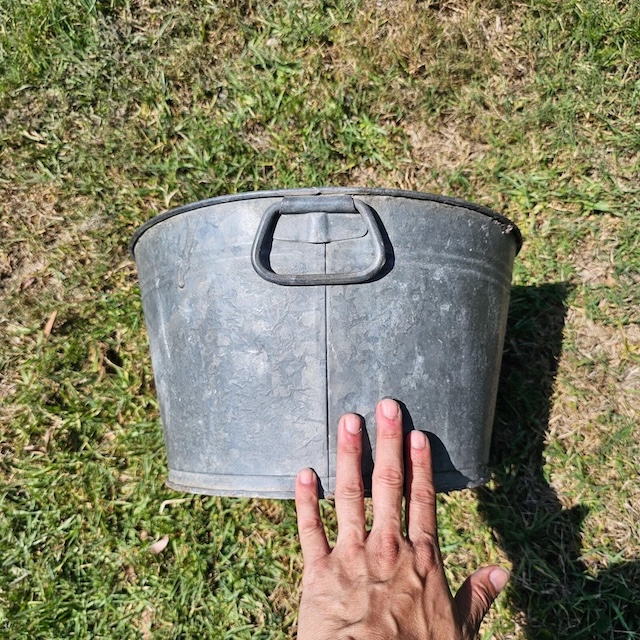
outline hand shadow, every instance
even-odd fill
[[[580,639],[599,640],[640,638],[640,561],[624,562],[594,576],[588,573],[581,559],[581,524],[589,510],[584,506],[565,509],[544,476],[544,445],[554,384],[561,350],[567,298],[570,289],[564,282],[533,287],[513,287],[512,292],[492,445],[494,489],[485,487],[478,490],[480,509],[513,565],[509,598],[514,611],[525,613],[524,626],[528,640],[575,640]]]

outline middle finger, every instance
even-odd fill
[[[372,484],[372,497],[374,516],[372,531],[389,530],[402,531],[401,514],[404,480],[402,415],[398,403],[391,399],[385,398],[376,406],[376,450]]]

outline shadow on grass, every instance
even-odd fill
[[[514,287],[512,291],[492,446],[495,489],[481,488],[478,493],[482,513],[494,530],[499,543],[513,563],[510,598],[514,612],[525,612],[527,637],[531,640],[624,639],[640,637],[640,561],[624,562],[594,576],[589,575],[581,558],[581,524],[589,510],[585,508],[564,509],[557,495],[545,478],[543,452],[554,384],[561,350],[567,297],[571,289],[564,282],[533,287]]]

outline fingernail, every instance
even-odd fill
[[[398,416],[399,412],[399,406],[392,398],[386,398],[381,401],[380,405],[383,416],[389,419],[394,419]]]
[[[300,482],[305,485],[311,485],[314,483],[315,477],[314,479],[315,474],[311,469],[307,468],[302,470],[299,475]]]
[[[344,418],[344,422],[346,430],[352,435],[356,435],[360,433],[362,428],[360,420],[357,415],[351,414],[347,414]]]
[[[415,449],[426,449],[426,437],[421,431],[417,430],[413,430],[410,434],[410,439],[411,447]]]
[[[506,570],[502,568],[496,568],[490,573],[489,578],[496,591],[500,591],[504,588],[508,581],[510,577],[510,573]]]

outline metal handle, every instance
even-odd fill
[[[384,268],[386,257],[383,239],[372,208],[365,203],[350,196],[334,196],[328,197],[307,196],[303,197],[285,197],[279,202],[269,207],[264,213],[257,230],[252,249],[252,265],[259,276],[270,282],[287,286],[335,285],[363,283],[372,279]],[[278,218],[283,214],[300,214],[313,212],[337,213],[359,213],[366,225],[374,244],[374,260],[367,269],[358,272],[330,274],[277,274],[271,268],[269,262],[270,245]]]

